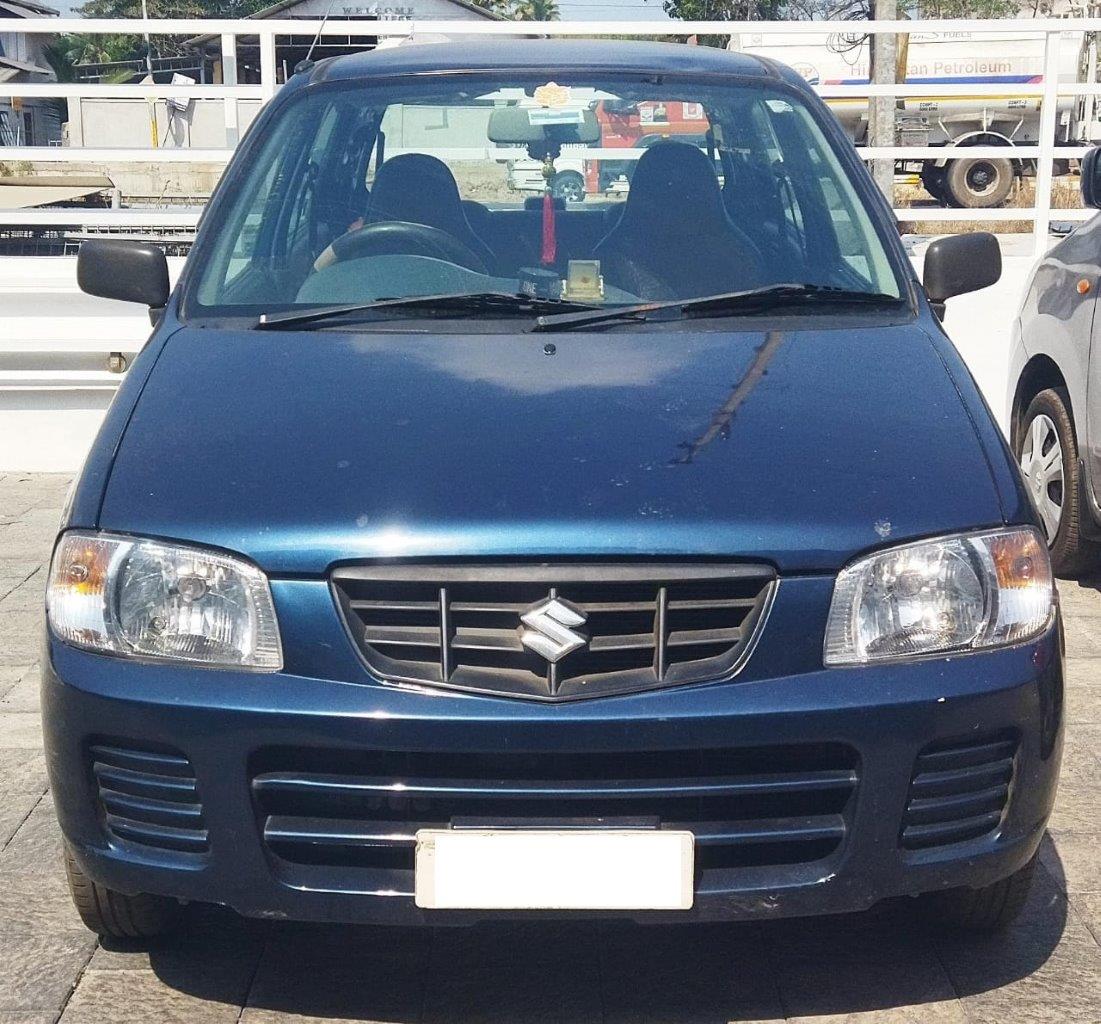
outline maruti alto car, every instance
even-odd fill
[[[769,61],[703,48],[641,43],[512,41],[404,46],[302,66],[249,130],[206,211],[181,279],[171,292],[161,251],[134,241],[85,242],[78,267],[86,291],[148,304],[157,325],[114,401],[69,503],[51,564],[44,702],[49,765],[74,899],[87,925],[106,935],[147,936],[167,927],[181,901],[210,901],[258,918],[440,925],[514,916],[591,915],[652,922],[780,917],[861,910],[889,897],[918,897],[944,919],[980,929],[1002,926],[1021,908],[1054,794],[1062,741],[1062,639],[1046,544],[1017,466],[940,321],[947,298],[997,280],[1001,255],[989,234],[933,243],[918,285],[887,206],[824,106],[796,74]],[[705,148],[671,139],[642,151],[625,198],[521,205],[509,192],[500,149],[545,162],[598,140],[592,96],[639,108],[693,103],[705,119]]]

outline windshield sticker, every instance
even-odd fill
[[[529,123],[533,125],[564,124],[584,124],[583,104],[575,102],[571,103],[571,88],[550,82],[536,88],[533,93],[533,98],[538,106],[528,110]]]
[[[530,125],[565,124],[580,125],[584,123],[584,113],[582,109],[560,109],[532,108],[527,111]]]
[[[561,86],[552,81],[538,87],[533,91],[533,98],[539,106],[547,108],[560,108],[565,106],[570,102],[571,89],[565,86]]]

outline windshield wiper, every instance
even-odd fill
[[[677,319],[683,317],[719,315],[760,311],[788,305],[822,303],[879,307],[887,305],[897,306],[904,300],[888,294],[800,283],[785,283],[758,288],[681,300],[665,301],[539,316],[532,328],[536,332],[554,332],[604,323],[649,320],[654,313],[665,314],[654,319]]]
[[[454,313],[469,313],[496,312],[537,314],[550,311],[560,313],[567,310],[577,312],[601,311],[602,307],[575,301],[538,298],[521,293],[511,294],[503,292],[482,292],[478,293],[449,293],[434,295],[420,295],[376,300],[368,303],[334,305],[304,310],[261,314],[255,329],[279,329],[302,326],[356,315],[393,310],[427,310]]]

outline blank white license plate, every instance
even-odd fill
[[[416,834],[415,902],[418,907],[436,909],[660,910],[690,909],[693,902],[694,837],[691,832],[650,830],[522,830],[464,829],[460,830],[421,830]]]

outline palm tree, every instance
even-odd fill
[[[515,20],[536,21],[553,21],[561,19],[557,0],[515,0],[511,7],[511,15]]]

